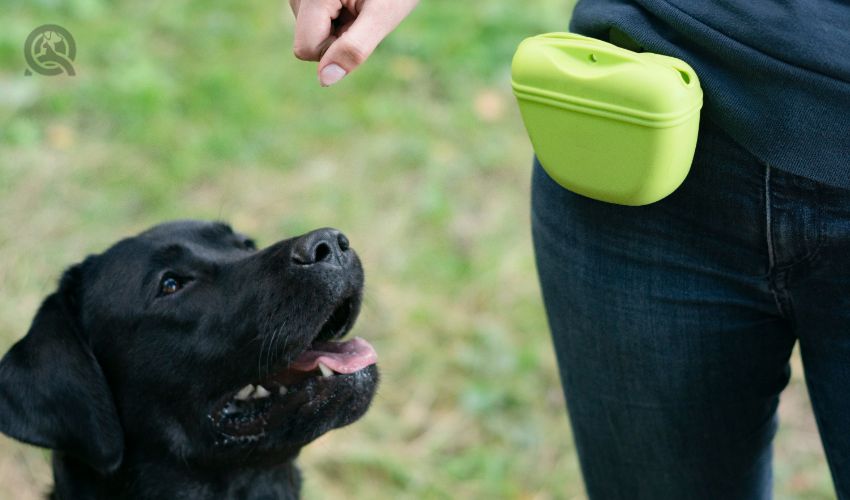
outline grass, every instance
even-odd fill
[[[314,66],[291,57],[292,21],[284,2],[191,0],[111,3],[104,0],[7,0],[0,16],[0,349],[24,334],[34,311],[65,266],[151,224],[174,218],[226,219],[264,244],[319,226],[332,225],[345,230],[364,261],[368,280],[367,299],[356,332],[372,340],[379,352],[385,380],[371,412],[359,424],[324,436],[302,453],[307,498],[535,498],[583,498],[583,492],[535,277],[528,225],[528,193],[531,152],[508,87],[509,61],[516,44],[527,35],[566,28],[571,1],[535,0],[516,2],[426,0],[366,65],[331,90],[318,87]],[[796,376],[783,403],[784,426],[777,444],[777,496],[781,498],[829,498],[832,493],[801,378]],[[47,22],[63,25],[77,37],[76,77],[25,77],[21,47],[30,29]],[[1,438],[0,443],[0,498],[36,499],[51,483],[47,453]]]

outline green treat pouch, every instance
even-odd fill
[[[702,94],[697,76],[691,67],[679,59],[651,53],[638,53],[598,40],[570,33],[551,33],[528,38],[518,47],[512,63],[512,84],[526,129],[539,160],[548,174],[563,187],[590,198],[623,205],[644,205],[660,200],[674,191],[684,180],[690,168],[696,145]]]

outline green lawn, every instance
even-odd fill
[[[192,1],[108,2],[104,0],[5,0],[0,17],[0,348],[4,350],[24,333],[36,308],[65,266],[151,224],[174,218],[226,219],[264,244],[322,225],[343,228],[364,261],[368,282],[366,303],[355,333],[370,339],[379,351],[384,379],[371,412],[356,425],[324,436],[302,453],[307,498],[347,499],[490,498],[583,498],[583,492],[537,286],[529,234],[528,193],[531,152],[509,90],[509,60],[517,43],[527,35],[566,28],[571,0],[487,1],[425,0],[411,18],[379,48],[368,64],[331,89],[319,88],[314,67],[291,56],[292,20],[284,1]],[[777,446],[777,496],[781,498],[831,498],[831,489],[798,368],[782,409],[785,424]],[[78,48],[75,77],[24,77],[23,42],[34,26],[57,22],[74,33]],[[50,486],[48,454],[0,437],[0,498],[33,499]]]

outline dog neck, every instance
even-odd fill
[[[146,461],[134,460],[130,466],[126,462],[116,472],[108,477],[101,475],[82,462],[66,454],[53,452],[54,490],[49,498],[53,500],[95,500],[119,498],[129,500],[159,498],[181,498],[195,500],[220,499],[261,499],[296,500],[300,499],[301,476],[293,460],[271,467],[247,467],[224,470],[200,470],[189,468],[185,463],[176,461],[170,462],[159,458]]]

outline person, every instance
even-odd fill
[[[838,498],[850,498],[850,193],[850,2],[835,0],[785,0],[781,2],[746,0],[580,0],[572,14],[571,31],[639,49],[677,57],[689,63],[700,77],[705,102],[693,167],[683,186],[662,201],[643,207],[618,206],[585,198],[558,186],[535,161],[532,186],[532,232],[541,286],[587,492],[592,499],[756,499],[772,497],[771,442],[776,432],[778,397],[790,378],[789,357],[798,340],[814,410]],[[291,0],[296,17],[295,55],[317,62],[321,83],[329,86],[353,71],[414,7],[416,0]]]

